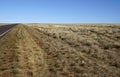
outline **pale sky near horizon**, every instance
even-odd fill
[[[0,23],[120,23],[120,0],[0,0]]]

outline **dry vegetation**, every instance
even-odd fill
[[[25,25],[19,24],[21,25],[16,26],[12,31],[7,34],[4,38],[0,39],[0,77],[120,77],[120,25],[111,24],[60,24],[29,24]]]
[[[4,38],[0,39],[0,54],[1,52],[0,57],[0,77],[43,77],[41,76],[45,73],[40,70],[43,70],[44,65],[43,62],[44,64],[43,58],[44,52],[43,54],[42,50],[36,43],[33,39],[34,37],[31,35],[30,34],[24,25],[19,25],[15,27],[11,32],[7,34]]]
[[[1,26],[9,25],[7,23],[0,23],[0,27]]]

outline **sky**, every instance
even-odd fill
[[[0,0],[0,23],[120,23],[120,0]]]

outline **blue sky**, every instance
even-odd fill
[[[17,23],[120,23],[120,0],[0,0],[0,22],[2,23],[6,22]]]

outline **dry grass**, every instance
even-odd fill
[[[9,24],[4,23],[0,23],[0,26],[4,26]]]
[[[44,72],[40,74],[41,71],[39,71],[45,69],[43,68],[44,64],[43,57],[44,53],[43,55],[42,49],[40,49],[40,48],[33,39],[34,39],[29,33],[26,29],[27,27],[23,25],[19,25],[17,26],[3,38],[1,39],[0,40],[0,54],[1,52],[0,57],[0,76],[5,77],[9,77],[7,76],[13,77],[41,77],[44,73]],[[8,71],[8,69],[10,74],[13,74],[13,76],[9,75],[8,76],[5,75],[7,74],[3,73]]]
[[[119,53],[120,47],[120,26],[118,25],[99,25],[101,24],[95,25],[65,25],[67,24],[60,25],[56,24],[58,25],[52,25],[36,26],[36,28],[39,32],[42,39],[43,37],[43,43],[44,43],[42,47],[45,52],[46,52],[47,56],[46,55],[46,60],[48,64],[49,71],[51,72],[49,76],[60,77],[100,77],[98,76],[104,77],[102,76],[109,77],[118,77],[120,76],[119,71],[120,73],[120,51]]]
[[[28,26],[21,24],[17,26],[16,26],[12,31],[7,34],[4,38],[0,39],[0,77],[119,77],[120,75],[120,25],[110,24],[81,24],[31,24],[27,24]]]

